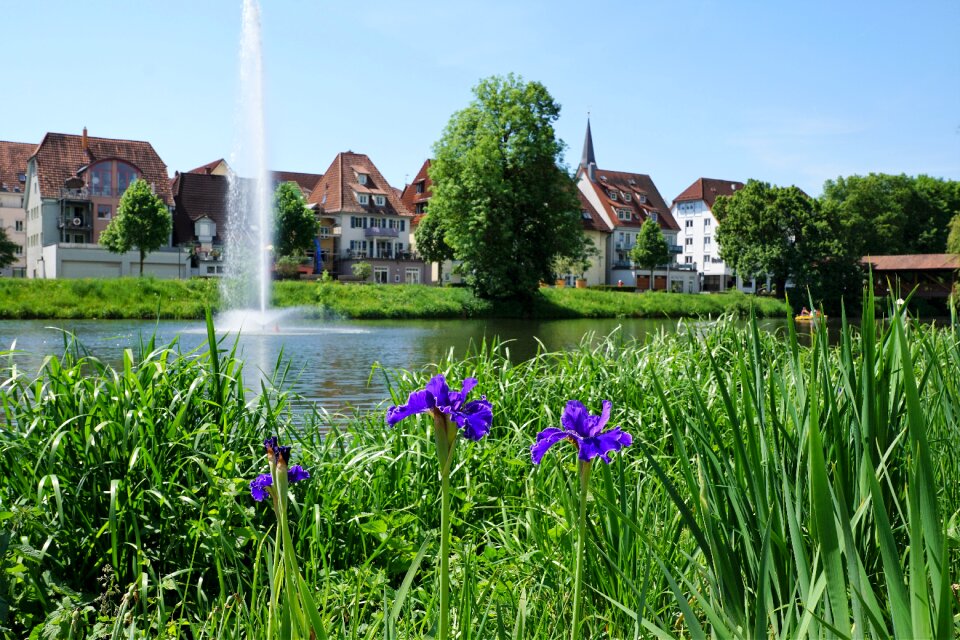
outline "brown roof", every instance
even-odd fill
[[[577,193],[580,201],[581,209],[581,218],[584,231],[592,230],[596,231],[607,232],[611,231],[600,215],[582,192],[578,188]]]
[[[595,190],[606,214],[616,227],[640,227],[653,212],[657,213],[658,222],[662,229],[679,231],[679,227],[649,175],[605,170],[596,168],[596,182],[587,181]],[[631,221],[618,220],[616,209],[628,209],[632,212]],[[630,194],[630,201],[626,202],[623,197],[623,193]],[[610,196],[610,192],[616,192],[616,201]],[[645,196],[645,203],[640,202],[640,195]]]
[[[685,201],[697,201],[701,200],[705,201],[708,207],[712,208],[718,196],[731,196],[735,191],[744,188],[744,183],[735,181],[713,179],[707,178],[700,178],[674,199],[674,202]]]
[[[37,148],[37,144],[0,141],[0,190],[12,192],[19,190],[21,193],[25,192],[25,176],[27,169],[27,162]]]
[[[274,171],[271,176],[278,182],[295,182],[299,187],[307,198],[322,177],[322,174],[317,174],[300,172],[282,171]]]
[[[368,156],[347,151],[339,153],[313,189],[308,200],[309,204],[317,204],[322,208],[324,213],[361,213],[411,216],[411,212],[403,204],[393,188],[388,183]],[[382,207],[375,206],[371,197],[368,205],[360,205],[354,195],[354,191],[378,192],[386,196],[386,204]],[[356,167],[361,167],[368,176],[366,185],[362,186],[357,182]]]
[[[932,270],[955,270],[960,269],[960,255],[952,254],[908,254],[904,255],[891,255],[867,256],[862,259],[862,263],[871,265],[874,271]]]
[[[191,170],[185,173],[200,174],[209,174],[221,164],[225,164],[225,160],[221,158]]]
[[[214,242],[220,242],[227,223],[227,212],[230,187],[228,176],[190,172],[177,173],[173,181],[172,189],[175,206],[174,217],[174,245],[195,240],[193,222],[205,216],[214,221],[217,226],[218,235]]]
[[[401,200],[406,208],[411,211],[416,211],[416,204],[423,203],[429,201],[432,196],[432,184],[428,172],[431,162],[428,158],[422,165],[412,182],[404,187],[401,196]],[[417,183],[423,183],[423,188],[421,193],[417,193]]]
[[[36,168],[41,194],[43,198],[58,198],[65,181],[98,161],[116,159],[129,163],[141,172],[141,178],[152,185],[157,195],[168,205],[173,204],[167,167],[149,142],[95,137],[87,137],[88,151],[83,150],[83,137],[78,135],[55,133],[47,133],[35,150]]]

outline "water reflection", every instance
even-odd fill
[[[287,387],[331,413],[345,412],[352,408],[371,409],[386,400],[386,385],[382,374],[371,375],[371,367],[376,363],[388,370],[405,369],[416,370],[441,361],[452,348],[455,357],[464,357],[471,345],[498,340],[505,343],[514,362],[530,359],[541,347],[553,351],[575,347],[591,332],[598,339],[615,331],[625,340],[642,339],[657,331],[675,332],[680,323],[676,320],[632,319],[604,319],[536,321],[512,320],[328,321],[301,318],[255,332],[227,332],[220,335],[221,346],[229,350],[237,340],[237,351],[245,362],[244,376],[248,388],[259,391],[261,379],[272,377],[278,361],[288,364]],[[183,352],[206,345],[206,330],[202,322],[160,321],[0,321],[0,349],[7,349],[15,339],[18,352],[12,358],[22,370],[35,374],[46,355],[63,353],[62,329],[73,333],[91,354],[110,364],[119,364],[124,348],[134,348],[155,333],[158,346],[177,340]],[[761,329],[784,332],[784,320],[761,320]]]

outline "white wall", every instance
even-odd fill
[[[124,254],[114,254],[96,244],[53,244],[42,247],[42,259],[38,260],[36,278],[73,278],[139,276],[139,251],[131,251]],[[148,254],[144,262],[144,274],[163,279],[171,279],[184,278],[189,272],[189,252],[167,247]]]

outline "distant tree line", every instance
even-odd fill
[[[875,255],[960,252],[960,182],[922,176],[871,174],[843,177],[826,181],[821,198],[812,198],[796,187],[779,187],[753,179],[731,196],[718,198],[713,211],[719,222],[717,234],[721,257],[741,275],[747,277],[771,276],[778,295],[783,297],[789,279],[804,297],[809,289],[814,301],[832,309],[838,308],[841,300],[856,304],[862,291],[864,279],[863,256]]]

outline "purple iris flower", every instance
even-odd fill
[[[272,478],[270,474],[260,474],[259,476],[250,482],[250,489],[252,497],[258,502],[267,498],[268,493],[266,488],[272,485]]]
[[[465,378],[460,392],[452,391],[448,386],[443,375],[436,375],[427,384],[423,390],[412,392],[409,396],[406,404],[399,406],[391,406],[387,413],[387,422],[391,427],[407,417],[421,413],[442,413],[457,424],[467,439],[479,440],[489,432],[492,421],[492,406],[483,395],[479,400],[465,401],[467,395],[478,384],[475,378]]]
[[[289,462],[291,447],[279,445],[277,437],[268,437],[264,442],[268,458],[272,462],[285,465]],[[251,494],[256,501],[263,501],[269,494],[266,488],[273,485],[271,473],[257,475],[259,476],[250,482],[250,488]],[[310,478],[310,473],[300,465],[295,465],[286,470],[288,483],[295,483]]]
[[[294,465],[288,469],[287,475],[289,483],[294,483],[310,478],[310,473],[299,465]]]
[[[569,400],[565,408],[561,420],[563,428],[550,427],[538,433],[535,442],[530,448],[533,464],[539,464],[547,451],[554,445],[564,440],[571,440],[578,449],[578,458],[582,461],[589,461],[598,456],[606,463],[610,463],[609,454],[632,444],[632,436],[617,426],[602,432],[609,419],[612,405],[610,401],[602,401],[603,410],[599,416],[591,415],[583,404],[576,400]]]

